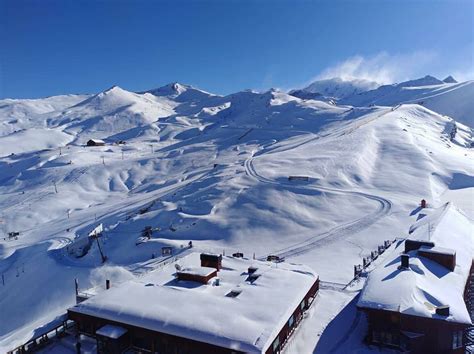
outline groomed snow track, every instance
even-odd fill
[[[310,185],[301,186],[293,184],[275,181],[267,178],[259,174],[256,170],[254,166],[255,157],[251,157],[245,161],[245,169],[247,174],[262,183],[272,184],[287,187],[292,190],[307,190],[309,189],[328,193],[349,195],[364,198],[378,202],[378,208],[373,212],[365,215],[355,220],[350,221],[337,226],[327,231],[312,236],[304,241],[296,243],[292,245],[272,252],[271,255],[276,255],[282,258],[297,256],[308,252],[317,247],[331,243],[357,233],[367,228],[385,216],[388,215],[392,207],[391,201],[385,198],[379,196],[361,192]],[[313,137],[306,142],[314,141]],[[266,255],[259,258],[264,259]]]

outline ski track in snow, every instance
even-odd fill
[[[315,235],[304,241],[296,243],[288,247],[274,251],[270,254],[284,258],[297,256],[308,252],[317,247],[330,244],[347,236],[355,234],[369,227],[380,219],[389,214],[392,207],[392,202],[385,198],[375,195],[361,192],[332,188],[316,186],[300,186],[292,184],[274,181],[259,174],[254,167],[255,155],[246,160],[244,165],[247,174],[262,183],[272,184],[287,187],[293,190],[301,190],[308,189],[330,193],[350,195],[364,198],[375,201],[379,204],[378,208],[373,212],[362,217],[337,226],[329,230]],[[297,147],[315,140],[317,137],[311,137],[304,142],[296,145]],[[266,258],[266,255],[258,258]],[[295,148],[291,146],[288,150]],[[260,152],[259,156],[264,155]]]

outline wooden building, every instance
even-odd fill
[[[105,144],[106,143],[102,140],[98,139],[91,139],[87,141],[86,145],[90,147],[93,146],[104,146]]]
[[[400,241],[388,258],[369,274],[357,304],[358,308],[366,314],[368,324],[367,343],[395,348],[407,353],[421,354],[428,353],[465,353],[466,347],[471,344],[472,322],[474,314],[473,298],[474,278],[474,238],[471,231],[472,225],[455,207],[447,204],[416,222],[411,230],[412,239]]]
[[[239,257],[214,257],[220,264],[220,271],[216,267],[199,269],[199,264],[208,264],[210,257],[193,253],[179,260],[179,266],[172,263],[142,278],[115,286],[69,309],[68,317],[76,323],[79,332],[95,338],[101,353],[119,353],[126,348],[154,353],[178,353],[182,354],[203,353],[262,353],[271,354],[280,352],[290,336],[301,322],[304,313],[311,305],[319,290],[319,277],[307,267],[282,263],[277,267],[268,262],[255,261]],[[253,275],[253,281],[248,280]]]

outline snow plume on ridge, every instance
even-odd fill
[[[420,51],[408,54],[391,55],[384,51],[373,56],[365,57],[360,55],[356,55],[325,69],[314,80],[328,79],[338,77],[345,81],[354,80],[365,80],[375,82],[382,84],[389,84],[406,80],[410,77],[415,77],[430,62],[434,59],[435,55],[433,52]]]

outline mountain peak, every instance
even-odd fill
[[[444,79],[443,82],[446,83],[458,83],[458,81],[454,79],[454,77],[450,75]]]
[[[117,85],[114,85],[109,88],[99,93],[102,94],[119,93],[124,92],[128,92]]]
[[[179,82],[173,82],[158,88],[145,91],[140,93],[149,93],[155,96],[163,97],[167,97],[173,100],[182,101],[193,101],[202,99],[207,98],[214,95],[205,91],[196,88],[190,85],[178,83]]]
[[[418,79],[406,81],[399,84],[398,85],[398,86],[403,87],[411,87],[422,86],[439,85],[444,83],[440,80],[435,77],[430,75],[427,75],[423,77]]]
[[[324,97],[334,99],[332,98],[340,99],[376,88],[380,86],[377,82],[362,79],[346,80],[336,76],[335,78],[318,80],[313,82],[303,89],[295,90],[290,91],[290,94],[303,99],[312,98],[320,98]]]

